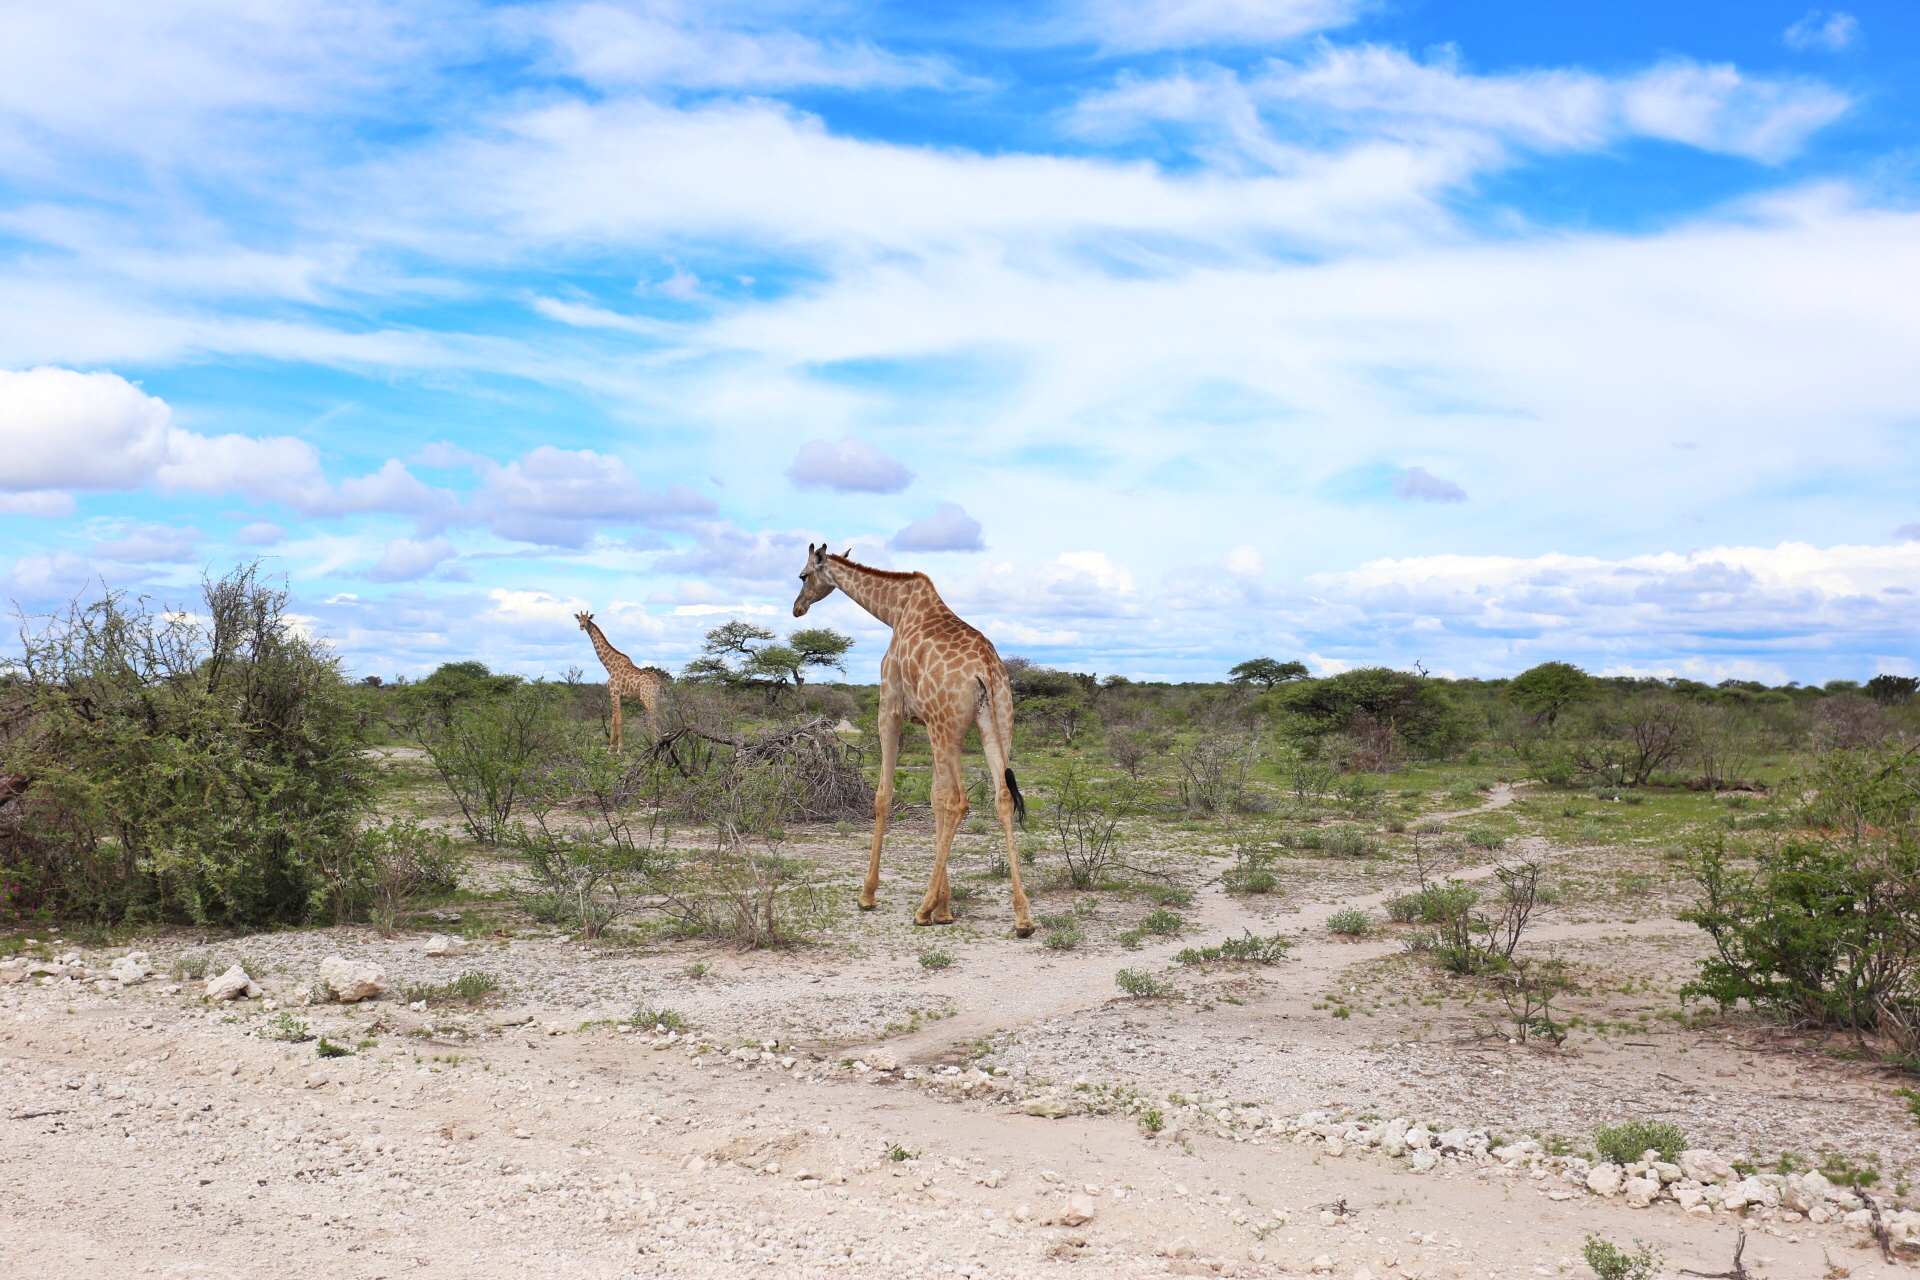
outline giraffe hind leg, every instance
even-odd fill
[[[967,808],[958,741],[943,748],[936,747],[934,795],[932,799],[936,822],[936,842],[935,861],[926,895],[915,918],[917,925],[953,923],[950,885],[947,867],[951,846]]]

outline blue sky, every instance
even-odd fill
[[[714,624],[741,615],[783,628],[805,545],[823,537],[873,563],[921,570],[1007,653],[1134,677],[1210,678],[1252,653],[1304,658],[1320,672],[1373,661],[1489,676],[1559,657],[1602,671],[1806,681],[1920,670],[1920,213],[1920,12],[1910,5],[1393,3],[1350,0],[1079,0],[1051,5],[289,3],[206,0],[143,7],[83,0],[10,10],[0,76],[0,593],[31,614],[103,583],[180,600],[204,573],[259,555],[356,673],[418,675],[453,657],[534,673],[593,663],[569,615],[588,606],[634,657],[678,668]],[[872,678],[886,634],[840,599],[814,615],[857,635],[853,675]]]

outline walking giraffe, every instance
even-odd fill
[[[612,709],[610,748],[617,752],[623,749],[623,700],[629,698],[640,701],[650,716],[655,712],[660,680],[659,673],[651,669],[637,667],[626,655],[612,646],[587,611],[575,615],[580,628],[588,633],[598,656],[608,672],[608,688]]]
[[[882,755],[870,864],[858,905],[864,910],[874,909],[882,848],[889,819],[902,723],[909,720],[926,727],[934,758],[932,801],[936,825],[935,861],[927,892],[914,918],[919,925],[952,923],[947,861],[957,829],[968,808],[961,764],[963,744],[969,726],[976,725],[996,791],[996,810],[1005,836],[1017,936],[1030,937],[1034,928],[1021,882],[1014,824],[1016,811],[1024,820],[1025,808],[1010,762],[1013,721],[1012,691],[1005,668],[991,641],[948,609],[926,574],[876,570],[810,545],[793,611],[796,618],[837,588],[894,631],[882,663],[878,729]]]

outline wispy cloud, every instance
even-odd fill
[[[1827,11],[1812,9],[1783,33],[1783,41],[1788,47],[1797,51],[1821,51],[1837,53],[1850,47],[1859,39],[1860,26],[1853,14],[1843,11]]]

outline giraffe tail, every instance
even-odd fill
[[[1005,780],[1015,805],[1018,821],[1024,826],[1027,814],[1026,803],[1020,790],[1013,770],[1009,766],[1005,771]]]

